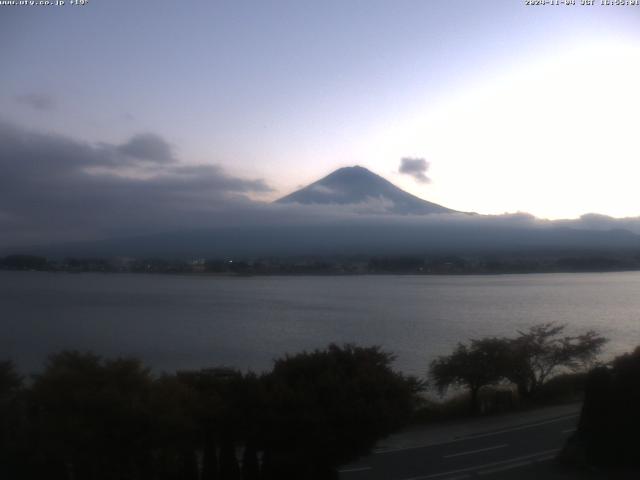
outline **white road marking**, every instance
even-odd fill
[[[365,467],[360,467],[348,468],[339,470],[339,473],[348,473],[366,471],[371,470],[371,467],[367,466],[363,466]]]
[[[493,446],[479,449],[452,454],[448,455],[444,455],[443,458],[451,458],[456,457],[473,454],[488,451],[503,448],[508,446],[508,444],[503,444],[501,445]]]
[[[461,473],[483,470],[501,465],[521,463],[524,460],[534,461],[537,457],[545,457],[558,452],[558,449],[552,449],[521,456],[506,460],[493,462],[460,469],[437,473],[424,476],[413,477],[404,479],[402,480],[424,480],[458,474]]]
[[[543,462],[547,461],[552,460],[556,458],[556,454],[550,454],[552,455],[547,455],[542,457],[538,457],[531,462],[533,463]]]
[[[484,475],[496,473],[526,466],[532,465],[551,460],[555,458],[555,454],[547,455],[530,460],[527,460],[489,469],[478,471],[478,475]]]
[[[567,433],[571,433],[576,431],[576,428],[572,428],[570,429],[566,429],[561,431],[561,433],[565,434]]]
[[[496,473],[509,470],[515,468],[523,467],[526,466],[531,465],[532,461],[522,461],[502,466],[496,467],[479,471],[477,473],[480,475],[484,475]]]
[[[383,454],[392,453],[400,451],[412,450],[458,442],[497,435],[504,433],[526,429],[548,424],[563,421],[580,416],[578,414],[571,414],[545,421],[513,427],[486,433],[466,436],[437,443],[431,443],[407,447],[383,449],[376,450],[372,454]]]
[[[573,414],[545,421],[514,427],[504,429],[486,433],[484,434],[472,435],[456,440],[457,441],[480,438],[496,435],[504,433],[526,429],[548,424],[553,423],[564,421],[570,418],[578,417],[580,414]]]

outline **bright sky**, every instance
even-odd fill
[[[0,118],[37,131],[60,133],[80,141],[122,143],[136,133],[154,132],[171,142],[184,162],[220,164],[229,174],[262,179],[277,190],[271,197],[281,196],[344,165],[361,164],[421,197],[458,210],[497,213],[525,211],[544,218],[572,218],[591,211],[614,216],[639,216],[640,138],[640,6],[552,6],[524,6],[524,0],[470,1],[345,0],[163,1],[89,0],[86,6],[0,7],[1,73]],[[398,172],[401,157],[426,158],[431,184],[421,184]]]

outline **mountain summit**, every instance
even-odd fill
[[[414,214],[454,213],[455,211],[434,203],[419,198],[397,187],[382,177],[361,166],[354,166],[339,169],[319,180],[278,200],[277,203],[319,204],[357,205],[376,204],[382,207],[389,213]]]

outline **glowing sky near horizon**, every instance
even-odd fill
[[[276,190],[262,198],[275,199],[340,167],[359,163],[416,195],[457,210],[496,214],[523,210],[544,218],[575,218],[590,211],[619,217],[639,215],[640,137],[640,7],[566,6],[526,7],[521,0],[448,2],[442,1],[164,1],[91,0],[85,7],[0,7],[0,42],[6,47],[1,54],[0,118],[34,130],[59,133],[80,141],[121,143],[136,133],[154,132],[171,142],[183,162],[218,164],[233,175],[263,179]],[[428,185],[397,172],[402,157],[425,158],[430,164]]]

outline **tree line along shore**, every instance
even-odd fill
[[[28,254],[14,254],[0,257],[0,270],[68,272],[135,273],[165,273],[227,275],[336,275],[393,274],[427,275],[458,274],[492,274],[578,272],[635,271],[640,270],[640,251],[625,251],[610,252],[590,251],[566,252],[522,252],[486,254],[452,255],[431,254],[423,255],[403,255],[373,256],[369,255],[247,258],[242,257],[234,258],[122,257],[76,257],[54,258]]]

